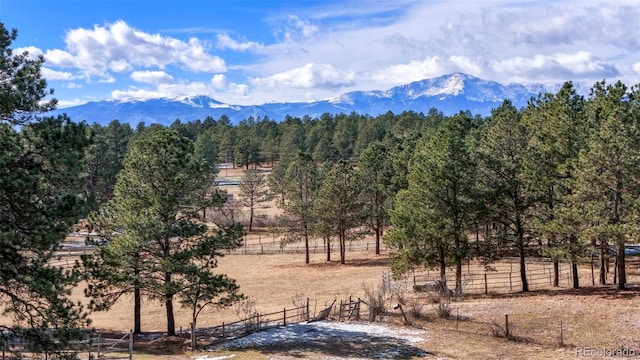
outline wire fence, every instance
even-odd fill
[[[446,330],[461,332],[507,339],[516,342],[523,342],[541,345],[554,346],[576,345],[584,341],[583,336],[571,322],[558,316],[552,316],[543,314],[527,313],[509,314],[471,318],[455,311],[444,325]]]
[[[99,333],[88,336],[87,340],[72,341],[64,346],[53,343],[48,345],[49,350],[42,347],[42,345],[26,339],[18,334],[13,334],[5,331],[0,334],[0,346],[2,349],[2,360],[21,358],[36,359],[43,359],[54,358],[53,354],[58,354],[57,358],[66,358],[65,355],[72,359],[72,354],[79,359],[132,359],[133,353],[134,337],[131,330],[123,335],[105,334]]]
[[[522,280],[520,270],[519,259],[510,258],[488,267],[477,264],[464,266],[461,281],[463,294],[513,293],[522,291]],[[393,277],[389,271],[384,271],[382,275],[383,288],[389,293],[413,290],[419,290],[423,285],[441,281],[440,272],[427,269],[423,271],[415,271],[397,278]],[[555,274],[553,260],[544,258],[527,258],[525,272],[528,285],[530,290],[553,287]],[[572,275],[571,264],[564,262],[558,262],[558,286],[571,287]],[[453,269],[448,269],[446,276],[446,283],[449,289],[454,287],[456,281]]]
[[[252,243],[248,244],[246,243],[241,247],[230,251],[231,254],[245,254],[249,255],[264,254],[301,254],[306,253],[306,248],[304,244],[300,243],[281,244],[279,241],[271,241],[273,242]],[[375,251],[376,243],[367,241],[351,241],[346,244],[346,252]],[[315,242],[309,245],[309,252],[312,254],[328,252],[326,243]],[[330,244],[331,252],[332,254],[339,253],[339,246],[336,242]],[[381,242],[381,251],[386,249]]]

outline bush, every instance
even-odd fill
[[[375,321],[376,317],[381,314],[385,312],[384,301],[384,290],[381,285],[377,288],[375,288],[364,283],[363,282],[362,287],[365,294],[366,302],[369,307],[369,321]]]
[[[437,314],[439,318],[447,319],[450,317],[452,310],[450,303],[450,298],[448,297],[444,297],[440,296],[435,304],[433,305]]]

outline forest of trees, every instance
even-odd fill
[[[340,247],[340,261],[344,263],[346,243],[369,234],[375,234],[377,254],[382,238],[390,250],[394,273],[400,274],[416,267],[440,267],[444,279],[446,268],[453,266],[457,272],[455,288],[459,291],[462,262],[472,259],[490,262],[508,254],[520,257],[523,291],[528,291],[525,256],[544,256],[571,261],[574,266],[597,251],[601,261],[601,282],[605,282],[604,263],[610,252],[616,254],[616,281],[619,288],[625,288],[624,245],[637,242],[638,188],[637,183],[640,115],[635,87],[630,89],[620,82],[608,84],[603,81],[594,85],[588,98],[577,94],[571,82],[567,82],[556,94],[541,94],[522,109],[515,108],[508,99],[486,118],[463,111],[450,117],[433,108],[426,114],[410,111],[399,114],[388,113],[375,117],[357,114],[325,114],[318,118],[287,117],[279,122],[269,118],[247,119],[234,126],[225,118],[186,122],[176,121],[167,128],[193,141],[197,155],[210,165],[227,161],[238,167],[255,170],[259,165],[273,167],[266,182],[258,171],[248,171],[245,180],[262,188],[243,191],[251,209],[259,198],[273,197],[284,213],[280,220],[284,242],[302,241],[308,246],[311,238],[323,238],[326,244],[335,241]],[[87,164],[111,164],[92,171],[91,186],[103,184],[102,197],[108,197],[113,178],[120,167],[116,150],[121,142],[139,137],[162,126],[138,124],[135,130],[115,120],[106,127],[93,126],[96,144],[115,151],[101,151],[98,155],[112,158],[98,160],[89,153]],[[574,287],[579,287],[578,278],[574,277]]]
[[[6,329],[53,348],[80,335],[76,330],[89,326],[86,309],[68,299],[70,289],[87,280],[86,295],[93,299],[89,310],[107,310],[122,294],[135,294],[135,330],[140,333],[140,299],[157,299],[166,306],[168,334],[176,334],[173,319],[174,300],[193,311],[193,323],[204,306],[228,306],[243,297],[233,279],[214,272],[219,256],[240,245],[244,228],[233,219],[209,227],[203,222],[210,210],[222,208],[227,196],[212,185],[220,162],[247,169],[241,187],[245,206],[252,210],[248,229],[254,226],[253,207],[272,198],[283,211],[279,222],[285,242],[303,241],[307,249],[305,261],[309,262],[309,239],[318,238],[339,243],[341,264],[346,262],[346,243],[369,234],[375,236],[377,255],[382,241],[389,250],[393,272],[398,275],[417,267],[439,267],[444,282],[446,268],[455,267],[456,291],[461,291],[461,264],[473,258],[489,263],[505,256],[519,256],[523,291],[528,291],[525,256],[544,256],[577,264],[597,251],[601,260],[600,280],[604,284],[604,262],[611,252],[616,256],[617,287],[626,288],[624,245],[638,242],[640,210],[640,111],[638,88],[621,84],[594,83],[589,97],[578,95],[569,81],[555,94],[541,94],[519,110],[507,99],[486,118],[463,111],[450,117],[436,110],[372,116],[353,113],[282,119],[249,118],[234,126],[226,117],[186,122],[178,120],[168,127],[140,123],[134,127],[114,119],[107,127],[91,123],[91,119],[48,118],[36,116],[56,106],[54,101],[40,102],[51,94],[39,71],[44,60],[13,53],[10,46],[17,34],[0,26],[0,72],[5,80],[0,86],[0,244],[0,304],[16,321],[16,327]],[[94,254],[85,256],[75,269],[58,269],[48,263],[73,225],[82,219],[102,236]],[[272,167],[268,178],[256,170],[260,166]],[[573,287],[580,286],[574,270]]]

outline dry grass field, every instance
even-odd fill
[[[436,316],[435,296],[431,294],[415,294],[409,286],[407,292],[395,291],[385,295],[385,314],[377,320],[398,327],[405,327],[400,311],[392,309],[395,303],[402,301],[407,312],[420,315],[412,318],[413,329],[421,329],[423,340],[415,345],[424,350],[422,357],[437,359],[572,359],[593,355],[612,354],[601,351],[632,350],[640,357],[640,268],[632,264],[628,270],[630,290],[618,291],[612,286],[591,286],[591,267],[580,267],[580,279],[585,288],[573,290],[564,282],[560,288],[537,286],[528,294],[490,292],[453,298],[448,305],[450,312],[448,320]],[[389,270],[388,254],[376,255],[369,251],[347,251],[347,263],[341,266],[338,261],[326,262],[322,252],[312,254],[310,264],[304,265],[304,254],[287,253],[264,255],[229,254],[220,260],[218,270],[237,280],[242,292],[254,303],[257,311],[263,313],[294,307],[294,301],[309,298],[312,315],[334,301],[356,298],[366,298],[364,288],[379,289],[382,284],[382,273]],[[138,343],[134,359],[232,359],[360,358],[356,349],[373,345],[369,343],[358,344],[348,339],[331,342],[314,341],[314,348],[306,344],[263,347],[190,353],[161,339]],[[124,297],[110,311],[91,314],[94,327],[105,331],[125,332],[133,326],[132,297]],[[165,313],[162,304],[146,300],[143,304],[142,327],[145,332],[162,332],[165,328]],[[222,309],[208,308],[197,319],[200,328],[238,320],[243,313],[234,308]],[[278,242],[277,238],[263,227],[246,236],[247,244]],[[177,307],[175,324],[186,329],[190,321],[189,310]],[[265,217],[274,216],[277,212],[272,203],[261,207],[257,213]],[[221,170],[221,177],[238,179],[243,171],[237,169]],[[239,196],[237,186],[224,186],[235,197]],[[508,315],[510,335],[504,333],[505,315]],[[74,291],[74,297],[83,300],[82,287]],[[472,264],[467,270],[482,271],[482,266]],[[502,262],[495,267],[502,270],[512,266]],[[410,359],[415,357],[406,355],[398,358]],[[338,259],[337,251],[332,258]]]
[[[446,359],[563,359],[576,358],[582,348],[603,349],[634,349],[640,352],[640,343],[637,335],[640,331],[640,292],[636,286],[621,292],[609,286],[573,290],[565,287],[540,289],[527,294],[497,294],[466,296],[452,300],[450,319],[437,318],[432,296],[407,292],[386,300],[386,312],[381,321],[398,326],[404,326],[399,310],[393,310],[392,305],[402,296],[406,303],[405,308],[417,307],[422,315],[413,325],[425,330],[424,342],[417,345],[435,358]],[[349,254],[348,264],[327,263],[320,257],[314,257],[311,264],[304,265],[300,254],[256,255],[230,255],[221,260],[219,269],[237,280],[245,294],[256,302],[257,310],[263,312],[276,311],[293,306],[292,299],[299,295],[311,298],[311,308],[320,308],[336,299],[345,299],[349,296],[364,297],[363,285],[380,286],[381,272],[389,268],[386,257],[361,252]],[[279,349],[257,347],[244,350],[205,352],[199,356],[220,357],[234,355],[234,359],[284,359],[298,357],[313,359],[323,357],[323,348],[302,354],[289,347]],[[96,313],[91,316],[97,329],[126,330],[132,326],[131,299],[124,299],[107,313]],[[162,330],[164,326],[164,311],[160,303],[144,303],[143,330]],[[224,321],[233,321],[239,319],[232,309],[222,310],[209,309],[199,318],[200,326],[216,325]],[[195,355],[176,350],[161,355],[166,359],[189,359]],[[504,326],[505,315],[509,315],[511,338],[504,337],[496,331]],[[188,312],[182,309],[177,312],[178,324],[186,327],[189,321]],[[139,358],[160,358],[161,354],[145,355],[142,351]],[[590,268],[581,268],[583,278],[590,277]],[[640,275],[634,270],[631,280],[638,284]],[[355,357],[346,349],[343,357]],[[560,329],[562,325],[563,338],[560,346]]]

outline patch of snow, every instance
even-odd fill
[[[235,356],[235,354],[230,354],[232,355],[224,356],[211,357],[205,356],[199,356],[193,359],[196,360],[220,360],[227,359],[231,358]]]
[[[427,89],[423,95],[432,96],[444,94],[451,95],[458,95],[463,92],[465,86],[465,82],[463,77],[459,74],[455,74],[448,78],[445,83],[440,86],[434,86]]]
[[[301,323],[267,329],[266,331],[258,332],[211,347],[209,351],[249,348],[254,348],[258,349],[271,346],[292,346],[296,348],[304,349],[309,344],[357,343],[363,345],[361,350],[356,353],[347,353],[343,355],[351,359],[368,358],[386,359],[406,356],[408,354],[424,356],[427,352],[411,344],[424,342],[427,334],[425,330],[392,326],[383,324],[323,322]],[[322,357],[322,359],[339,359],[334,356]]]
[[[347,332],[356,332],[379,336],[391,337],[413,343],[418,343],[425,340],[423,336],[427,334],[425,330],[413,329],[401,327],[394,327],[382,324],[356,323],[324,322],[316,322],[318,323],[304,324],[300,325],[314,325],[321,329],[325,329],[329,332],[336,330]]]

